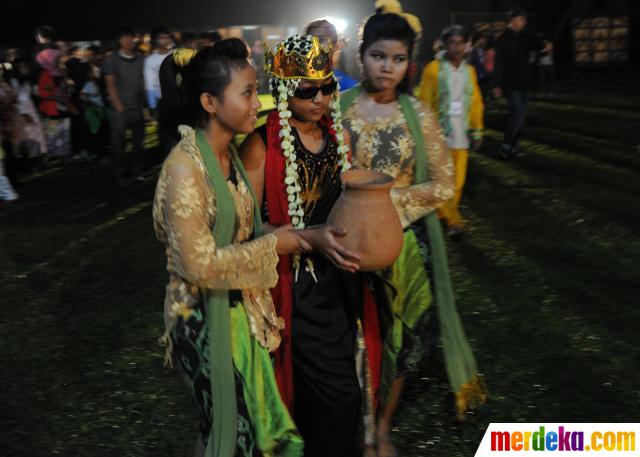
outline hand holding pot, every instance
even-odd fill
[[[345,236],[347,232],[344,229],[330,225],[324,225],[319,227],[308,229],[297,233],[303,238],[312,246],[313,250],[323,255],[331,261],[337,267],[353,273],[359,270],[360,257],[355,253],[345,248],[337,239]]]
[[[293,226],[291,224],[279,227],[272,231],[271,233],[276,236],[277,240],[276,250],[279,255],[285,255],[298,254],[304,252],[308,252],[312,250],[312,248],[306,240],[301,237],[293,230]]]
[[[391,201],[390,192],[394,182],[391,176],[378,172],[366,170],[350,170],[342,173],[343,191],[333,208],[327,220],[328,224],[346,229],[341,235],[340,243],[346,249],[358,255],[360,271],[376,271],[391,265],[399,255],[403,245],[403,232],[398,214]]]

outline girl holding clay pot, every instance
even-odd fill
[[[485,401],[486,391],[467,341],[455,306],[441,226],[434,210],[454,196],[453,169],[437,117],[425,106],[409,95],[409,74],[415,42],[420,31],[418,18],[404,13],[396,0],[376,3],[376,12],[366,20],[362,32],[359,52],[364,76],[362,84],[342,94],[341,101],[345,129],[349,132],[354,169],[366,169],[384,172],[396,179],[391,196],[405,231],[402,253],[393,265],[381,273],[396,291],[389,298],[392,318],[382,322],[384,339],[382,343],[382,372],[379,391],[373,393],[372,404],[380,403],[366,423],[375,424],[366,430],[367,455],[385,457],[398,455],[390,441],[393,418],[408,371],[415,370],[425,346],[423,339],[431,333],[428,324],[434,308],[440,327],[440,335],[447,372],[455,397],[458,417],[463,419],[465,411]]]

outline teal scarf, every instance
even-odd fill
[[[205,455],[209,457],[231,457],[235,454],[237,434],[237,410],[233,363],[231,345],[231,323],[229,294],[227,290],[211,290],[206,291],[207,324],[210,338],[209,351],[213,409],[212,416],[212,426]],[[217,246],[221,248],[232,243],[235,230],[236,216],[234,201],[216,158],[202,131],[196,131],[196,141],[207,170],[216,198],[216,217],[212,233]],[[231,161],[239,171],[237,154],[231,150]],[[254,220],[254,230],[259,231],[260,220],[257,216]]]
[[[438,77],[439,120],[447,137],[451,132],[451,127],[449,117],[451,97],[451,93],[449,72],[452,70],[452,66],[447,59],[444,58],[439,60]],[[471,74],[471,67],[463,61],[465,78],[464,80],[463,97],[462,101],[463,105],[464,121],[465,131],[469,131],[471,107],[474,91],[473,78]]]
[[[243,304],[237,303],[231,308],[228,290],[206,290],[207,325],[210,337],[209,354],[212,405],[212,425],[205,453],[206,457],[234,457],[237,444],[237,397],[234,372],[242,379],[243,394],[254,431],[258,448],[266,454],[273,456],[298,457],[303,454],[303,443],[287,410],[280,397],[268,351],[251,336],[247,318]],[[221,248],[232,243],[236,227],[236,211],[233,198],[214,154],[203,133],[196,130],[196,141],[207,170],[216,200],[216,216],[212,233],[217,246]],[[257,237],[263,234],[259,208],[245,171],[234,147],[230,145],[230,157],[233,165],[247,186],[254,202],[253,235]]]

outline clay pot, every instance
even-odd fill
[[[403,243],[403,231],[397,212],[392,203],[390,193],[394,180],[391,176],[379,172],[364,170],[350,170],[341,174],[343,192],[334,206],[328,218],[327,223],[347,230],[347,235],[339,240],[346,248],[357,253],[361,256],[360,271],[372,271],[384,268],[392,264],[400,253]]]

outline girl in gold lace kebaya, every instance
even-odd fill
[[[244,169],[231,143],[234,134],[252,132],[260,105],[256,92],[256,71],[249,63],[247,46],[238,39],[228,39],[196,54],[180,74],[180,83],[185,90],[191,127],[180,126],[182,138],[165,161],[157,184],[153,214],[157,236],[165,244],[169,277],[165,302],[166,331],[163,340],[167,347],[168,362],[176,364],[199,404],[202,421],[196,455],[221,457],[270,455],[291,457],[302,455],[302,440],[279,394],[269,354],[279,346],[283,321],[276,315],[269,290],[278,280],[277,267],[279,255],[298,254],[311,248],[286,225],[267,235],[262,234],[260,215]]]
[[[367,434],[368,454],[386,457],[397,454],[389,440],[391,421],[399,399],[406,373],[415,368],[425,344],[422,340],[426,333],[427,309],[435,304],[447,372],[455,395],[458,415],[462,418],[467,408],[485,401],[486,394],[455,307],[441,227],[434,210],[454,196],[453,168],[437,118],[428,108],[407,94],[409,83],[408,72],[419,24],[415,17],[403,13],[399,3],[395,1],[377,1],[377,12],[368,18],[363,28],[360,54],[364,76],[363,84],[341,94],[344,125],[350,134],[354,168],[371,169],[389,174],[396,179],[392,194],[392,199],[405,229],[404,246],[399,258],[391,267],[382,273],[396,292],[390,298],[393,319],[383,323],[382,379],[378,393],[381,403],[378,414],[376,435]]]

